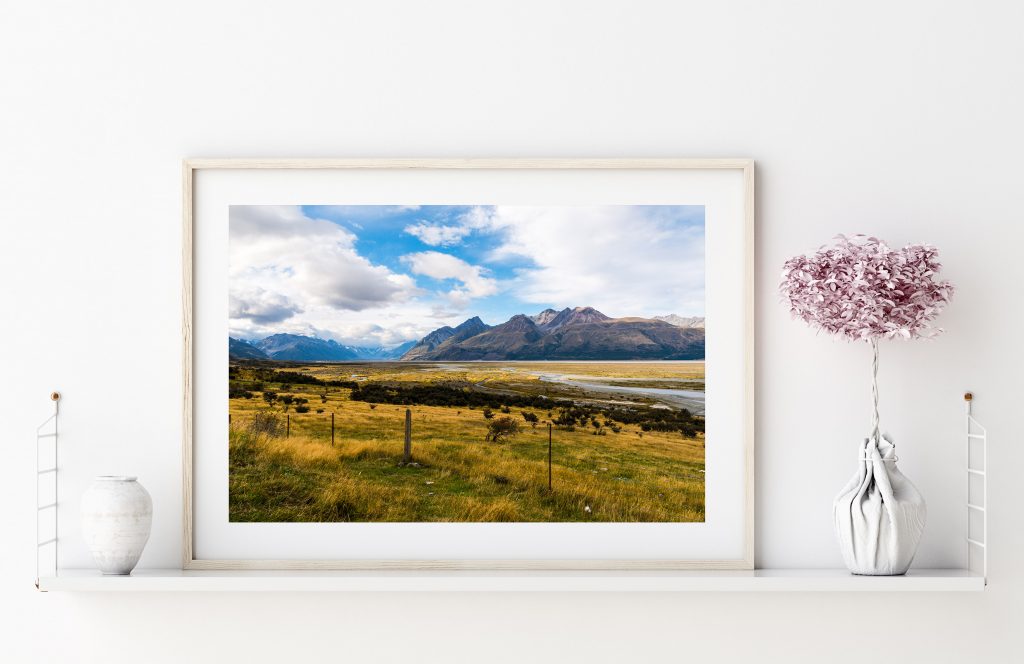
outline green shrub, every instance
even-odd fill
[[[247,390],[233,383],[229,385],[229,399],[241,398],[250,399],[254,396],[251,391]]]
[[[506,416],[502,416],[492,420],[488,425],[488,433],[485,440],[496,442],[500,442],[511,438],[520,433],[521,429],[519,423],[511,417]]]

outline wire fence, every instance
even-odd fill
[[[294,415],[297,434],[301,428],[302,435],[317,437],[329,438],[332,447],[339,443],[338,430],[335,412],[300,413],[278,412],[267,409],[255,410],[250,417],[239,417],[233,413],[228,414],[229,430],[244,429],[254,433],[277,437],[291,438]],[[412,409],[404,408],[402,462],[406,464],[411,463],[413,458],[413,424]],[[518,424],[508,425],[499,420],[491,422],[486,440],[497,442],[511,437],[520,431]],[[547,421],[547,481],[548,491],[552,490],[553,474],[553,424]],[[528,422],[536,429],[536,420]]]

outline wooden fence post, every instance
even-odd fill
[[[552,489],[552,425],[549,421],[548,428],[549,428],[548,461],[548,485],[549,493]]]
[[[411,445],[412,419],[411,410],[407,408],[405,415],[405,428],[404,447],[403,462],[408,464],[411,460]]]
[[[333,411],[331,414],[331,445],[334,446],[335,442],[335,415]]]
[[[286,438],[290,438],[290,414],[286,414]]]

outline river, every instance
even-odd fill
[[[696,415],[703,415],[705,408],[705,395],[704,391],[617,385],[613,383],[599,383],[572,378],[562,374],[544,373],[534,372],[540,380],[585,389],[591,391],[604,392],[623,395],[636,395],[649,397],[669,407],[676,408],[684,408]]]

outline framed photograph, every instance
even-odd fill
[[[754,165],[750,159],[382,159],[226,160],[197,159],[184,162],[184,568],[198,569],[752,569],[754,560],[753,319]]]

